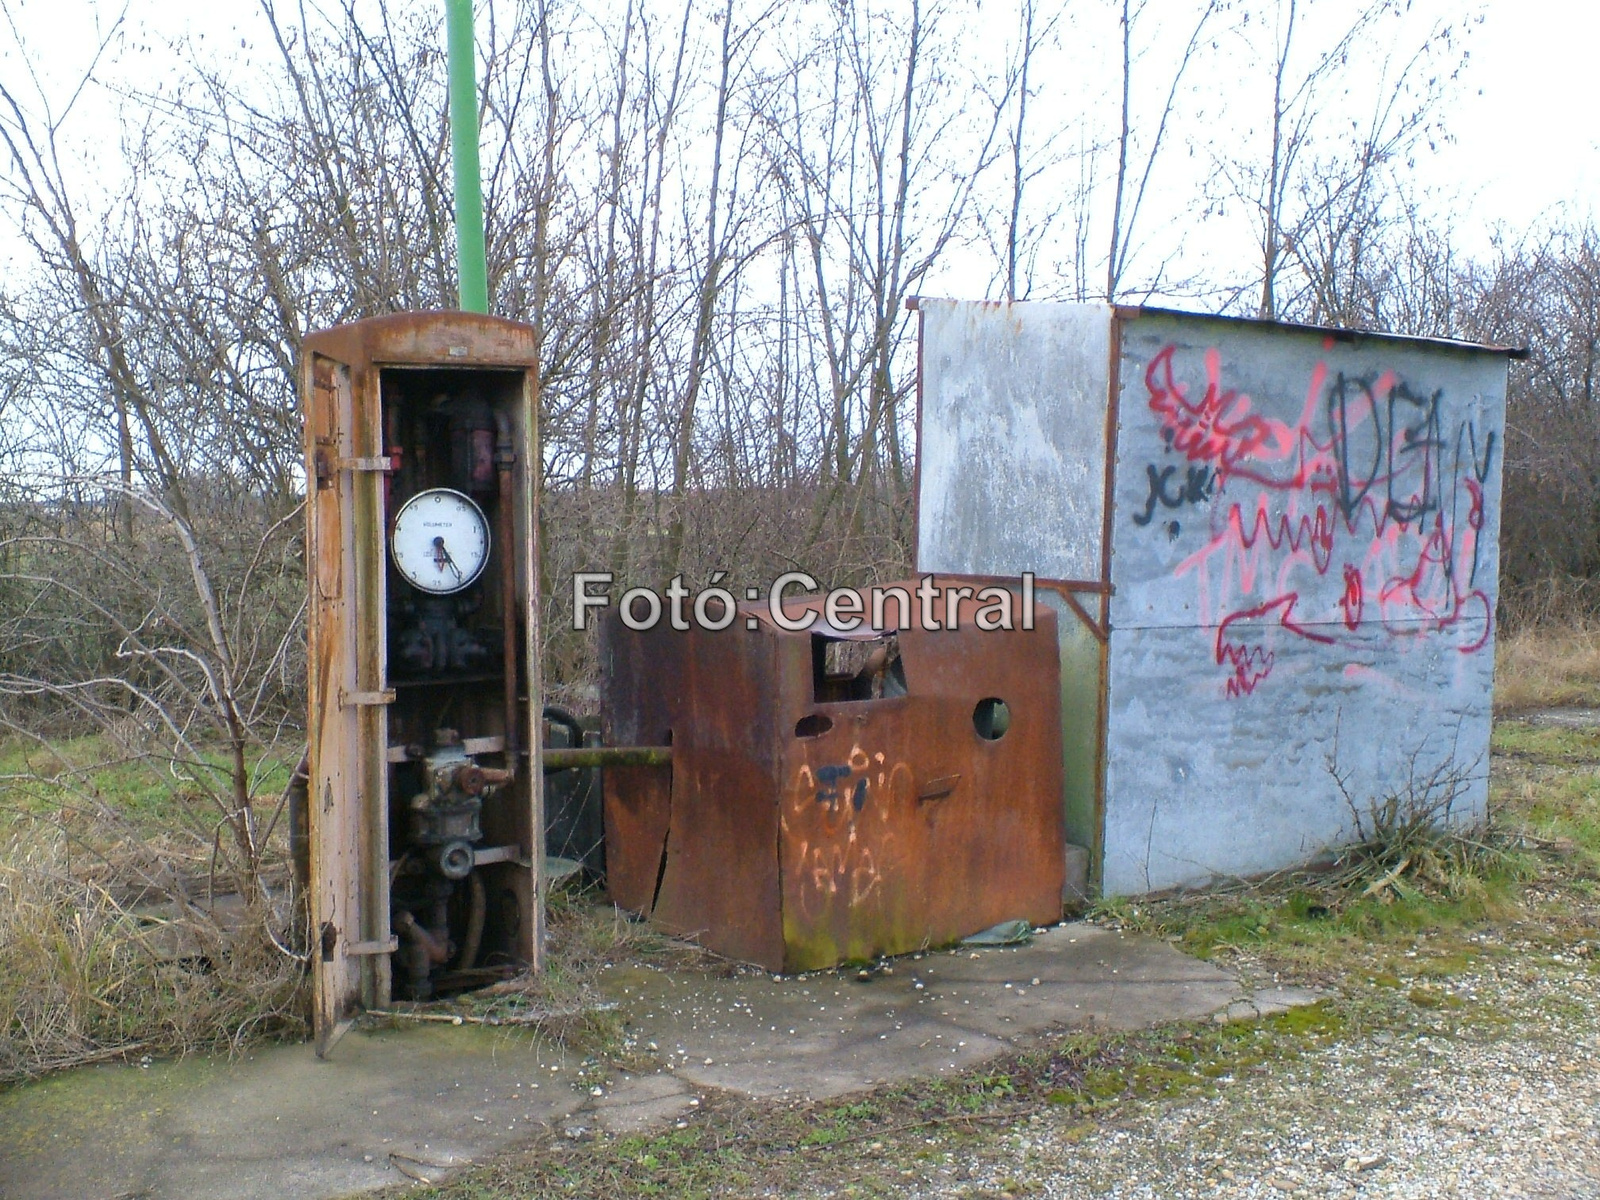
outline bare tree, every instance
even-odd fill
[[[1164,146],[1175,111],[1179,92],[1203,42],[1205,31],[1221,8],[1221,0],[1206,0],[1195,20],[1189,36],[1172,69],[1161,110],[1145,140],[1143,162],[1136,187],[1129,196],[1129,157],[1135,148],[1136,132],[1133,117],[1134,32],[1146,10],[1147,0],[1132,5],[1130,0],[1121,0],[1121,86],[1120,125],[1116,141],[1117,159],[1112,188],[1110,241],[1106,265],[1105,299],[1112,302],[1119,298],[1136,245],[1134,235],[1158,158]],[[1146,285],[1152,291],[1160,287],[1161,282],[1159,270]]]
[[[1456,48],[1456,26],[1438,22],[1413,45],[1395,47],[1393,39],[1404,35],[1409,7],[1400,0],[1385,0],[1363,7],[1352,19],[1341,11],[1331,35],[1308,45],[1305,21],[1320,10],[1309,0],[1276,0],[1270,22],[1253,23],[1270,42],[1260,57],[1270,68],[1270,97],[1264,131],[1264,153],[1215,159],[1225,192],[1246,204],[1255,222],[1259,256],[1257,316],[1276,318],[1285,305],[1279,289],[1285,267],[1320,227],[1336,247],[1346,247],[1353,227],[1369,225],[1374,192],[1387,168],[1403,158],[1427,131],[1462,62]],[[1340,88],[1370,95],[1365,117],[1343,126],[1328,94]],[[1376,61],[1377,77],[1365,78],[1356,70]],[[1251,44],[1249,21],[1240,23],[1238,36]]]

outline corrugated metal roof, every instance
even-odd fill
[[[1204,319],[1272,327],[1324,335],[1343,342],[1374,339],[1499,354],[1518,360],[1529,358],[1529,348],[1473,342],[1457,339],[1396,334],[1392,332],[1327,326],[1261,318],[1200,312],[1159,306],[1117,304],[1109,307],[1116,316],[1126,320],[1136,319],[1142,315],[1157,315]],[[916,311],[924,300],[941,300],[945,298],[913,296],[906,300],[908,310]],[[1031,304],[1052,302],[1022,301],[1017,303]],[[1009,302],[997,301],[990,303],[1001,306]]]
[[[1529,348],[1481,343],[1457,339],[1406,335],[1383,331],[1327,326],[1262,318],[1208,313],[1149,305],[1115,305],[1112,310],[1123,319],[1134,319],[1142,315],[1156,315],[1206,319],[1249,325],[1272,327],[1324,335],[1338,341],[1354,341],[1372,339],[1500,354],[1519,360],[1528,358]]]

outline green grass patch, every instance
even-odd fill
[[[1551,763],[1593,765],[1600,761],[1600,728],[1573,727],[1551,724],[1537,724],[1524,720],[1501,720],[1494,725],[1491,736],[1491,750],[1493,754],[1510,755]]]
[[[1566,887],[1577,887],[1592,896],[1592,886],[1600,877],[1600,730],[1542,727],[1519,721],[1504,721],[1494,731],[1497,756],[1491,775],[1491,801],[1508,836],[1519,837],[1546,857],[1547,874],[1560,878]]]
[[[225,749],[206,748],[194,763],[177,764],[155,756],[129,755],[100,734],[57,740],[46,746],[32,740],[12,739],[0,744],[0,829],[30,817],[78,814],[90,819],[104,811],[129,823],[136,832],[153,835],[179,828],[209,825],[220,817],[220,810],[197,780],[204,779],[213,791],[228,796],[232,763]],[[247,762],[257,803],[272,807],[283,791],[300,752],[298,747],[277,753],[254,753]]]
[[[1107,902],[1096,909],[1096,917],[1133,930],[1171,939],[1187,952],[1208,960],[1236,951],[1271,954],[1307,967],[1366,966],[1384,946],[1409,948],[1420,933],[1455,932],[1478,925],[1515,905],[1518,886],[1528,875],[1528,863],[1521,856],[1476,880],[1478,886],[1455,896],[1431,895],[1414,886],[1367,897],[1358,886],[1315,891],[1304,883],[1276,894],[1268,888],[1245,894],[1205,894],[1157,900]]]

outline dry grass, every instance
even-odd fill
[[[250,1039],[302,1032],[303,964],[277,947],[266,925],[270,915],[246,913],[227,930],[198,910],[153,917],[124,907],[103,884],[72,870],[61,833],[41,823],[14,827],[0,844],[0,1084],[31,1078],[53,1070],[128,1055],[180,1054],[202,1049],[237,1048]]]
[[[1499,638],[1496,651],[1495,707],[1498,712],[1507,713],[1554,707],[1600,707],[1600,623],[1577,621],[1564,624],[1537,624]]]

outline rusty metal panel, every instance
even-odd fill
[[[886,699],[817,703],[800,687],[785,695],[780,733],[785,739],[781,850],[786,967],[807,969],[943,944],[1003,921],[1022,917],[1036,923],[1060,919],[1063,866],[1060,699],[1053,612],[1040,608],[1034,630],[982,631],[973,626],[974,601],[962,600],[962,627],[951,633],[914,627],[898,634],[907,694]],[[1010,724],[1000,737],[984,737],[974,725],[977,705],[992,698],[1005,701]],[[783,638],[792,676],[810,665],[809,635]],[[813,715],[829,718],[832,727],[815,736],[798,736],[797,723]]]
[[[355,483],[350,473],[318,469],[322,462],[354,454],[354,387],[350,365],[308,350],[304,367],[308,495],[307,550],[313,596],[308,615],[310,909],[312,916],[313,1005],[319,1053],[325,1051],[338,1026],[360,999],[363,961],[342,952],[346,945],[363,940],[361,926],[363,878],[359,707],[346,701],[358,688],[357,640],[351,600],[355,593]]]
[[[805,969],[948,942],[1006,919],[1051,920],[1059,916],[1063,869],[1060,706],[1053,612],[1039,608],[1034,629],[986,632],[975,628],[976,599],[960,600],[960,630],[900,630],[894,645],[903,668],[900,687],[882,686],[877,698],[847,698],[819,688],[828,630],[788,632],[748,605],[727,632],[625,629],[613,614],[604,631],[603,698],[608,741],[656,745],[670,734],[673,766],[606,772],[607,880],[616,901],[716,950],[778,970]],[[1002,699],[1010,723],[997,733],[977,718]],[[817,601],[789,604],[793,616]]]
[[[676,631],[664,624],[642,633],[626,629],[612,611],[603,630],[605,740],[613,744],[671,744],[672,767],[607,769],[604,781],[608,886],[616,902],[673,932],[694,935],[720,953],[781,968],[783,956],[777,873],[773,640],[737,625],[724,632]]]
[[[673,755],[670,824],[653,919],[674,932],[701,935],[706,944],[731,957],[770,964],[782,959],[782,930],[776,852],[778,841],[776,738],[773,700],[780,691],[773,640],[743,628],[720,632],[690,631],[690,646],[680,661],[679,708],[671,727]]]
[[[1156,312],[1123,314],[1113,521],[1105,887],[1123,893],[1287,867],[1351,835],[1351,806],[1397,793],[1451,798],[1451,817],[1481,815],[1486,802],[1506,361],[1502,350]]]
[[[513,476],[516,504],[513,511],[514,537],[521,550],[515,569],[515,602],[525,627],[520,654],[526,692],[520,741],[526,763],[525,798],[512,812],[512,839],[527,850],[531,869],[504,870],[523,919],[516,930],[515,951],[518,959],[536,971],[543,969],[546,934],[544,845],[546,825],[545,781],[542,760],[542,723],[541,602],[538,589],[542,552],[538,511],[543,461],[540,428],[540,376],[537,363],[536,333],[530,326],[508,322],[496,329],[481,329],[477,344],[482,355],[508,359],[523,369],[523,403],[513,411],[513,433],[520,452]]]
[[[666,745],[677,720],[678,681],[682,672],[679,661],[686,639],[665,628],[639,632],[628,630],[610,613],[601,635],[601,700],[604,741],[611,745]],[[602,771],[607,887],[614,902],[632,913],[649,915],[660,879],[670,811],[673,770],[669,767],[607,767]]]
[[[916,562],[919,570],[940,573],[1015,577],[1026,570],[1044,579],[1087,581],[1101,580],[1109,356],[1110,310],[1104,305],[1013,303],[1005,304],[920,300],[921,346]]]

